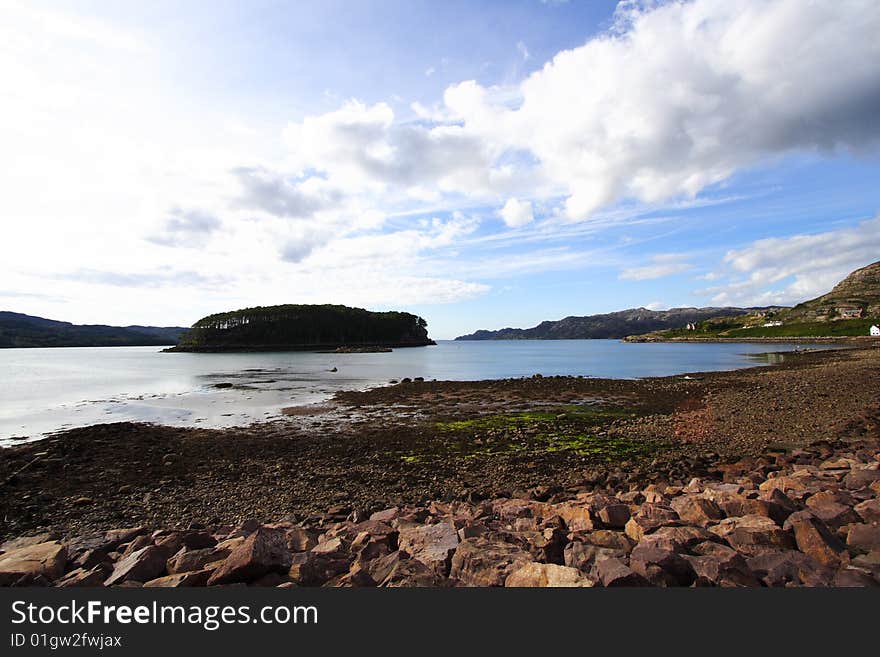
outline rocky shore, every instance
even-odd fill
[[[629,381],[558,377],[486,382],[410,382],[364,392],[340,394],[333,403],[292,415],[289,421],[242,430],[212,431],[125,424],[88,427],[0,452],[0,586],[185,586],[220,585],[307,586],[877,586],[880,575],[880,350],[863,349],[790,355],[781,365],[742,371]]]
[[[521,495],[478,502],[435,502],[422,506],[393,507],[369,514],[336,509],[299,523],[246,521],[235,527],[212,527],[192,523],[185,529],[123,528],[66,538],[50,533],[11,540],[0,546],[0,586],[118,586],[171,587],[237,585],[260,586],[504,586],[508,587],[679,586],[726,586],[749,587],[809,586],[880,587],[880,443],[876,440],[878,408],[863,427],[871,439],[825,441],[787,453],[771,453],[712,468],[706,477],[693,478],[684,485],[660,483],[616,489],[585,484],[577,494],[541,487]]]

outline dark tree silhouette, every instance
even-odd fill
[[[181,338],[174,351],[255,351],[325,349],[350,346],[382,346],[387,347],[422,346],[434,343],[428,338],[425,320],[415,315],[397,311],[375,312],[338,305],[280,305],[276,306],[250,308],[210,315],[197,321]]]

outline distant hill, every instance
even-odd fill
[[[830,321],[850,318],[845,315],[859,314],[861,318],[880,317],[880,260],[854,271],[841,281],[828,293],[810,301],[799,304],[788,311],[780,318],[787,323],[799,321]]]
[[[851,273],[826,294],[795,306],[770,312],[761,312],[744,315],[711,318],[698,323],[692,331],[682,327],[629,337],[634,341],[711,339],[772,338],[804,338],[825,337],[829,338],[867,336],[872,325],[880,323],[880,262],[876,262]]]
[[[480,330],[468,335],[457,337],[456,340],[519,340],[538,339],[542,340],[565,339],[619,339],[630,335],[674,328],[682,328],[691,323],[698,323],[711,318],[726,316],[746,315],[757,312],[771,312],[779,310],[780,307],[756,308],[715,307],[698,308],[688,307],[657,311],[644,308],[629,309],[610,313],[585,316],[570,316],[557,321],[545,321],[534,327],[526,329],[506,328],[494,331]]]
[[[425,319],[402,311],[375,312],[338,305],[279,305],[267,307],[257,307],[210,315],[197,321],[170,351],[223,352],[252,351],[319,350],[352,347],[399,347],[422,346],[434,344],[427,334]]]
[[[80,325],[12,312],[0,311],[0,348],[31,347],[74,347],[97,346],[156,346],[173,345],[187,329],[180,327],[159,327],[139,326],[117,327],[102,325]]]

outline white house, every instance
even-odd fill
[[[880,326],[874,325],[873,324],[870,328],[870,335],[876,337],[880,337]]]

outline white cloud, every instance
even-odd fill
[[[516,47],[522,58],[525,61],[530,59],[530,54],[528,49],[526,45],[522,40],[516,43]]]
[[[648,304],[644,307],[650,310],[656,311],[668,309],[668,305],[663,302],[659,301],[655,301]]]
[[[514,108],[492,104],[488,90],[470,81],[447,89],[446,104],[463,123],[467,133],[478,135],[496,152],[515,147],[528,150],[539,160],[543,174],[567,194],[566,213],[570,220],[582,220],[601,207],[625,195],[652,202],[680,195],[690,196],[763,159],[796,150],[865,149],[880,137],[880,41],[880,6],[872,0],[804,3],[800,0],[697,0],[685,3],[625,3],[619,11],[614,29],[574,49],[561,52],[519,86],[520,103]]]
[[[651,264],[625,268],[618,277],[622,280],[629,280],[636,281],[656,279],[668,276],[686,271],[692,268],[691,264],[682,261],[684,256],[677,254],[662,254],[651,257]]]
[[[533,221],[534,220],[532,203],[528,201],[520,201],[514,198],[510,198],[505,204],[500,211],[500,215],[507,226],[512,227],[521,227]]]
[[[880,253],[880,216],[861,222],[858,226],[819,233],[758,240],[745,248],[729,251],[724,258],[724,263],[730,268],[730,272],[715,272],[717,279],[726,273],[731,282],[702,290],[702,294],[709,295],[714,303],[726,305],[760,305],[797,303],[826,293],[850,272],[877,260]],[[735,278],[737,274],[746,275],[746,278]]]

